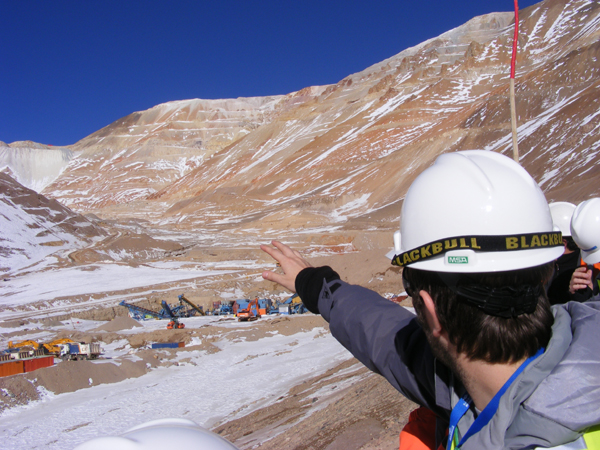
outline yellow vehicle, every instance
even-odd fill
[[[75,343],[76,342],[68,338],[61,338],[63,339],[58,339],[41,345],[44,347],[46,353],[55,355],[59,355],[61,350],[60,345],[61,344]]]
[[[17,342],[9,341],[8,344],[8,348],[14,348],[31,347],[35,350],[39,349],[41,345],[37,342],[32,340],[26,340],[24,341]]]

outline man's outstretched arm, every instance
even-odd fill
[[[261,249],[278,261],[284,273],[263,272],[263,278],[277,283],[293,292],[297,292],[303,302],[311,312],[319,314],[329,323],[332,335],[360,361],[370,369],[382,375],[397,389],[412,400],[444,415],[437,405],[435,389],[435,371],[434,358],[423,331],[413,314],[376,293],[360,286],[351,285],[341,280],[338,274],[327,266],[315,268],[296,251],[277,241],[273,241],[273,247],[262,245]]]

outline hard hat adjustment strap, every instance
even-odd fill
[[[561,232],[546,232],[542,233],[532,233],[512,235],[472,236],[471,235],[445,238],[432,242],[394,256],[391,264],[402,267],[407,266],[413,263],[430,259],[438,256],[448,251],[457,250],[471,250],[483,252],[500,252],[520,250],[546,248],[563,246],[562,236]]]
[[[446,286],[461,298],[464,302],[476,307],[489,315],[506,318],[516,317],[522,314],[530,314],[535,311],[539,298],[543,291],[543,285],[523,285],[516,287],[509,286],[495,287],[491,287],[481,284],[464,274],[448,273],[438,272],[437,275]]]

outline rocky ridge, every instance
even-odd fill
[[[93,212],[105,218],[140,217],[162,226],[219,229],[225,227],[268,234],[334,225],[365,228],[367,223],[393,228],[399,216],[399,204],[412,180],[442,152],[477,148],[511,154],[508,78],[513,28],[512,13],[496,13],[474,18],[466,24],[343,79],[335,85],[309,88],[280,97],[214,101],[192,100],[172,102],[123,118],[72,146],[75,157],[44,193],[78,210]],[[521,162],[543,188],[549,200],[579,201],[600,192],[592,181],[598,173],[599,81],[600,6],[595,2],[546,0],[521,12],[519,50],[516,88]]]

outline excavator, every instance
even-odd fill
[[[259,303],[258,298],[256,298],[249,302],[247,308],[237,311],[238,321],[252,321],[256,320],[261,317],[259,310]]]
[[[167,302],[163,300],[162,305],[165,310],[172,320],[167,324],[167,329],[181,329],[185,328],[185,324],[179,322],[179,318],[173,313]]]
[[[41,345],[44,347],[46,353],[56,355],[60,355],[61,351],[61,349],[60,345],[63,344],[73,344],[76,342],[68,338],[61,338],[63,339],[58,339]]]
[[[8,344],[8,348],[10,349],[14,349],[26,347],[32,347],[34,351],[40,348],[40,344],[38,342],[31,340],[25,340],[23,341],[17,342],[9,341]]]

